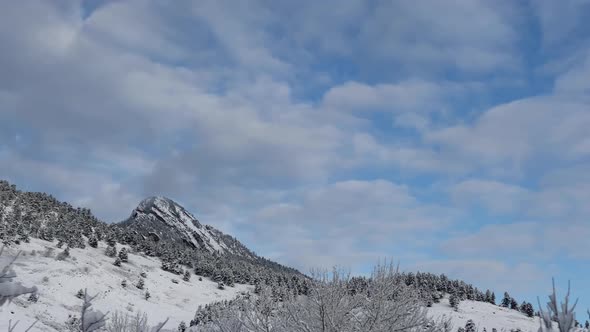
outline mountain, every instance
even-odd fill
[[[201,224],[196,218],[183,207],[169,198],[163,197],[149,197],[144,200],[134,209],[129,218],[121,223],[121,226],[137,232],[145,237],[149,237],[156,241],[162,240],[167,241],[181,242],[195,249],[205,250],[211,253],[230,254],[252,259],[256,259],[256,255],[234,238],[221,232],[211,226]]]

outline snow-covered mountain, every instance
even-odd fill
[[[246,247],[234,238],[210,226],[201,224],[194,216],[183,207],[169,198],[163,197],[149,197],[141,202],[133,211],[128,219],[119,225],[136,231],[146,237],[151,237],[154,241],[169,240],[177,242],[182,242],[194,248],[199,249],[206,250],[212,253],[231,254],[254,259],[255,255]]]

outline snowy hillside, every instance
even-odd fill
[[[218,230],[210,226],[201,224],[191,213],[187,211],[180,205],[169,198],[161,197],[149,197],[141,202],[138,206],[132,213],[129,219],[120,224],[121,226],[133,229],[145,236],[149,236],[156,240],[171,240],[185,243],[192,247],[208,251],[212,253],[231,254],[253,259],[256,258],[254,254],[244,246],[232,237],[224,234]]]
[[[429,316],[435,318],[445,317],[451,319],[455,330],[460,327],[464,327],[469,318],[474,321],[479,331],[483,331],[484,327],[489,332],[494,328],[498,331],[507,331],[519,329],[525,332],[529,331],[536,332],[540,325],[538,317],[529,318],[524,314],[517,311],[487,303],[467,300],[460,302],[458,312],[451,307],[447,296],[438,303],[433,304],[428,310]]]
[[[98,294],[93,307],[104,312],[114,312],[118,310],[133,315],[139,312],[147,313],[151,324],[171,318],[166,327],[175,331],[181,321],[188,323],[193,317],[198,306],[216,301],[233,299],[241,292],[252,291],[254,286],[238,285],[219,290],[216,283],[193,274],[188,282],[182,280],[182,276],[160,270],[161,263],[159,259],[130,253],[128,262],[119,267],[113,265],[113,259],[104,255],[106,244],[101,242],[98,248],[70,249],[70,257],[62,261],[56,260],[56,255],[63,250],[55,248],[56,243],[32,238],[30,244],[23,243],[7,249],[8,255],[14,255],[19,249],[23,252],[13,267],[17,275],[17,280],[28,286],[35,285],[39,288],[39,298],[37,303],[27,302],[27,295],[18,298],[10,304],[0,307],[0,331],[6,331],[10,318],[13,322],[19,319],[21,328],[39,318],[38,322],[32,331],[65,331],[64,324],[70,315],[78,315],[82,301],[75,296],[79,290],[87,288],[90,295]],[[145,287],[142,291],[134,285],[141,279],[145,280]],[[147,301],[144,297],[147,290],[151,296]],[[125,288],[121,284],[124,279],[128,283]],[[141,272],[147,273],[145,278],[140,277]],[[53,252],[46,257],[48,250]],[[174,278],[178,283],[171,282]]]

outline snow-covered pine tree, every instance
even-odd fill
[[[126,248],[124,246],[120,251],[118,255],[121,261],[125,263],[128,262],[128,253]]]
[[[97,248],[98,244],[98,239],[93,233],[88,239],[88,243],[90,247]]]
[[[109,257],[115,257],[117,253],[117,250],[115,246],[113,245],[109,245],[105,250],[105,255]]]
[[[456,294],[454,293],[450,295],[449,299],[449,303],[452,308],[456,311],[457,311],[459,306],[460,300],[459,296]]]
[[[189,271],[187,270],[184,272],[183,279],[185,282],[189,282],[190,280],[191,275]]]
[[[506,292],[505,291],[504,296],[501,302],[501,307],[509,308],[510,307],[511,299],[512,299],[508,293]]]
[[[510,309],[515,310],[519,310],[519,306],[517,302],[514,298],[511,298],[510,301]]]
[[[137,288],[142,290],[143,288],[144,290],[145,282],[143,278],[140,278],[137,283],[136,286]]]
[[[527,302],[525,306],[525,310],[524,313],[529,317],[534,317],[535,315],[535,311],[533,305],[531,303]]]
[[[144,296],[145,300],[149,300],[149,299],[151,296],[150,292],[146,290],[145,294]]]
[[[465,332],[476,332],[476,326],[473,320],[469,319],[466,323],[465,328]]]
[[[116,257],[115,262],[114,260],[113,265],[118,266],[116,267],[120,267],[122,265],[122,261],[120,257]]]

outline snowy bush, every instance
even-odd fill
[[[27,300],[30,302],[35,303],[37,302],[39,297],[37,293],[31,293],[31,294],[28,298]]]
[[[158,324],[154,327],[150,327],[148,324],[148,318],[146,314],[138,312],[133,316],[117,311],[110,316],[106,329],[109,332],[158,332],[162,330],[166,323],[167,323],[168,319],[163,322]]]
[[[66,247],[63,251],[56,256],[56,260],[60,260],[60,261],[64,260],[70,256],[69,247]]]
[[[0,306],[3,306],[4,304],[21,295],[37,292],[37,287],[26,287],[22,286],[19,282],[13,281],[17,276],[12,267],[13,263],[15,262],[19,255],[19,253],[11,259],[6,258],[2,256],[4,250],[3,246],[0,250]]]

